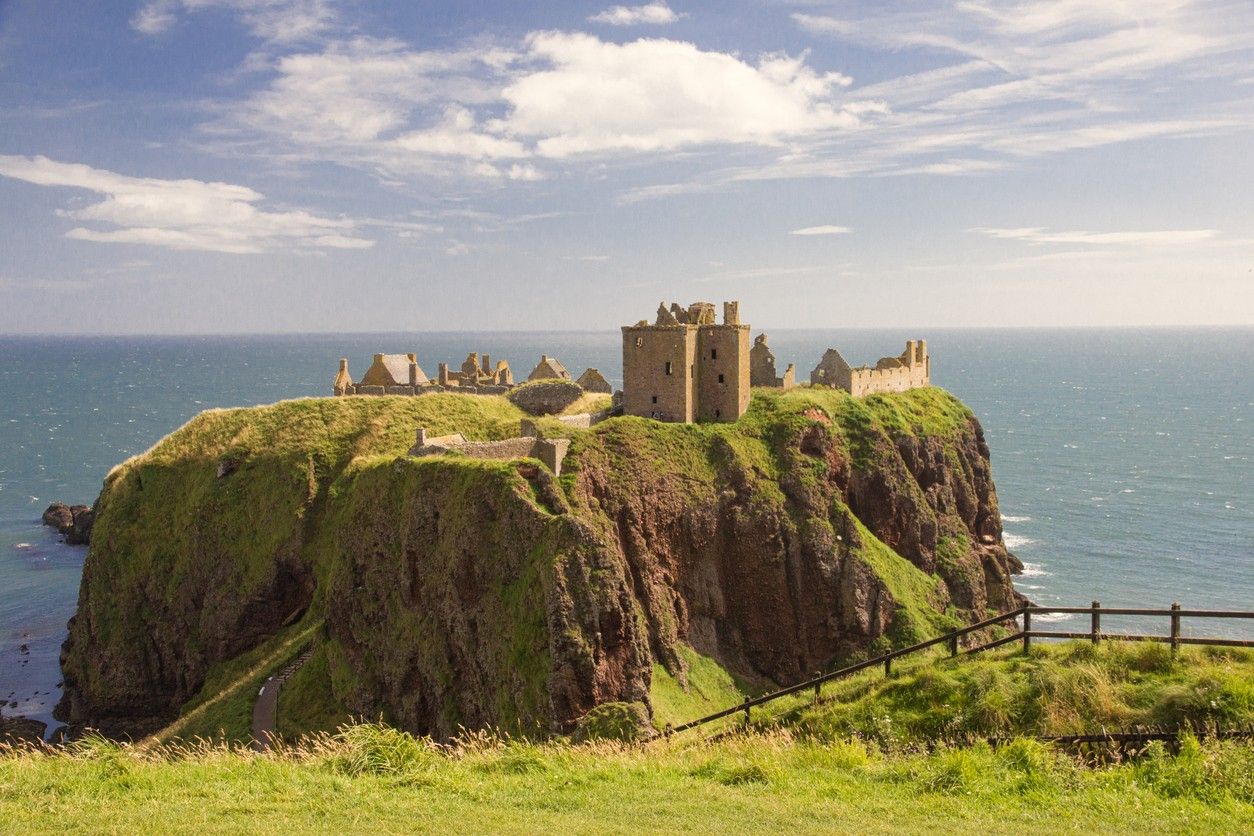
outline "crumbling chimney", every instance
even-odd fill
[[[738,305],[738,301],[726,301],[723,303],[724,309],[724,325],[740,325]]]

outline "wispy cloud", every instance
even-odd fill
[[[84,165],[59,162],[41,156],[31,157],[0,155],[0,175],[42,186],[84,189],[103,198],[82,208],[58,210],[57,216],[85,223],[64,233],[69,238],[93,242],[140,244],[175,250],[194,250],[241,254],[280,250],[314,252],[329,249],[359,249],[371,247],[375,242],[357,235],[353,220],[323,218],[302,210],[280,211],[258,208],[265,196],[245,186],[188,179],[176,180],[132,177]]]
[[[617,26],[628,26],[645,24],[660,25],[673,23],[679,20],[681,16],[675,12],[664,2],[652,2],[644,5],[630,7],[618,5],[610,7],[599,13],[589,17],[587,21]]]
[[[969,230],[992,238],[1021,241],[1036,244],[1057,244],[1107,246],[1176,246],[1196,243],[1214,238],[1220,234],[1220,230],[1210,229],[1098,232],[1084,231],[1049,231],[1041,227],[1018,228],[1001,228],[977,227]]]
[[[180,13],[190,13],[213,9],[227,10],[235,13],[241,21],[255,36],[276,44],[290,44],[308,41],[322,35],[330,29],[337,20],[337,15],[330,0],[148,0],[137,11],[131,20],[131,27],[145,35],[154,36],[166,32],[178,22]]]
[[[510,40],[483,36],[450,49],[421,50],[402,40],[349,35],[329,4],[320,0],[166,0],[144,6],[160,19],[210,7],[232,9],[260,37],[304,46],[266,52],[252,68],[269,79],[243,101],[222,103],[206,127],[206,146],[221,153],[255,154],[288,163],[327,161],[358,166],[391,183],[431,178],[501,185],[539,181],[610,158],[645,168],[663,156],[691,154],[681,181],[636,186],[619,198],[625,203],[728,188],[747,180],[884,176],[979,176],[1025,165],[1034,158],[1130,142],[1250,131],[1254,114],[1246,82],[1254,55],[1254,10],[1243,0],[1118,0],[1101,4],[1069,0],[1020,0],[1009,5],[953,0],[937,10],[890,4],[853,7],[816,2],[791,17],[799,29],[817,39],[850,42],[871,50],[910,52],[921,71],[865,85],[802,54],[745,55],[659,37],[619,43],[582,32],[540,31]],[[596,23],[662,23],[681,16],[664,3],[612,7],[592,16]]]
[[[852,231],[849,227],[832,225],[820,225],[792,230],[788,234],[796,236],[824,236],[846,234]]]

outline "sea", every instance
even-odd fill
[[[1040,605],[1169,607],[1254,610],[1254,424],[1254,327],[1195,329],[904,329],[769,330],[780,371],[791,361],[803,381],[827,347],[837,347],[854,364],[900,352],[906,338],[927,337],[934,382],[959,396],[978,415],[987,436],[1008,546],[1026,565],[1015,584]],[[438,361],[458,365],[470,350],[506,359],[520,378],[545,354],[557,357],[576,375],[590,365],[621,386],[620,335],[612,330],[582,333],[408,333],[329,335],[142,337],[0,337],[0,709],[50,723],[60,686],[59,651],[76,601],[86,547],[65,545],[39,518],[51,501],[92,504],[110,467],[148,448],[201,410],[329,394],[340,357],[360,376],[375,352],[416,352],[425,371],[434,376]],[[1184,620],[1184,634],[1254,637],[1254,621]],[[1166,622],[1105,617],[1103,629],[1166,632]],[[1057,630],[1087,630],[1088,616],[1037,616]]]

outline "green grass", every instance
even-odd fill
[[[897,607],[895,615],[893,632],[885,638],[884,646],[869,649],[872,655],[923,641],[962,626],[959,621],[940,609],[941,591],[937,578],[927,574],[899,555],[872,534],[851,512],[847,514],[857,530],[861,545],[854,553],[884,584],[892,596]]]
[[[725,708],[741,701],[750,690],[744,683],[740,683],[713,659],[698,653],[687,645],[680,645],[677,651],[687,666],[687,688],[658,662],[653,665],[650,694],[654,725],[660,728],[679,725]]]
[[[477,735],[442,749],[387,728],[361,725],[300,748],[266,756],[206,747],[143,753],[94,739],[63,753],[0,752],[0,818],[12,832],[449,832],[671,832],[1065,833],[1210,833],[1247,832],[1254,827],[1254,749],[1246,745],[1185,742],[1181,756],[1172,757],[1158,747],[1133,762],[1088,769],[1040,744],[1025,740],[994,750],[985,746],[923,754],[885,754],[856,741],[817,743],[780,734],[736,736],[708,745],[674,742],[632,747],[602,742],[583,746],[522,744]]]
[[[1108,642],[1096,647],[1084,642],[1034,646],[1029,655],[1016,651],[998,651],[955,659],[933,657],[898,663],[895,676],[887,680],[879,669],[824,686],[825,703],[815,706],[809,695],[782,700],[754,718],[764,726],[781,724],[798,733],[825,740],[839,740],[854,735],[888,746],[908,746],[940,739],[967,740],[992,736],[1077,734],[1147,725],[1174,728],[1184,725],[1229,728],[1248,725],[1254,717],[1254,652],[1237,648],[1184,648],[1175,659],[1164,644]]]

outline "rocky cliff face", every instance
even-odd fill
[[[249,416],[161,447],[111,477],[102,495],[75,622],[64,655],[67,689],[61,712],[72,719],[118,729],[153,725],[170,716],[202,686],[208,667],[241,653],[294,618],[322,619],[334,701],[353,714],[384,717],[413,731],[448,737],[460,727],[499,726],[523,733],[565,731],[597,703],[648,702],[654,661],[685,683],[685,644],[749,681],[785,683],[852,655],[933,635],[949,626],[1016,605],[1010,577],[1018,562],[1005,551],[983,433],[970,411],[938,389],[854,401],[838,392],[757,392],[750,413],[735,425],[676,426],[623,417],[575,433],[561,480],[534,464],[400,456],[417,421],[446,432],[438,415],[412,415],[417,399],[329,399],[317,403],[326,432],[278,451],[250,443]],[[258,414],[251,421],[295,422],[294,406],[287,415]],[[217,465],[228,452],[237,466],[224,476]]]

